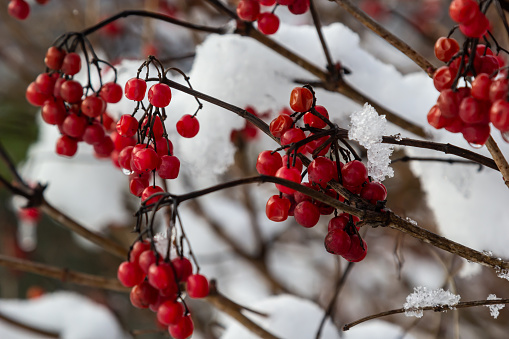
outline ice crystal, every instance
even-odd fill
[[[505,307],[505,304],[494,304],[492,305],[483,305],[490,309],[490,315],[496,320],[499,315],[499,311]],[[488,300],[499,300],[502,299],[495,296],[497,295],[493,294],[490,294],[487,299]]]
[[[379,182],[383,181],[386,177],[392,177],[394,173],[393,169],[389,166],[391,162],[390,157],[393,151],[393,146],[382,143],[382,137],[386,134],[387,124],[385,115],[379,116],[375,109],[370,105],[366,103],[362,110],[356,112],[351,115],[351,127],[349,131],[349,139],[358,141],[367,151],[368,164],[367,169],[373,181]]]
[[[420,286],[414,288],[414,292],[407,296],[404,306],[406,317],[414,316],[420,319],[423,315],[423,308],[426,307],[446,306],[451,308],[458,304],[461,297],[448,291],[444,291],[442,288],[431,290],[425,287]]]

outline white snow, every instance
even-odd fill
[[[419,318],[423,317],[423,307],[447,306],[451,308],[455,306],[459,301],[461,297],[452,293],[449,291],[445,291],[441,288],[435,289],[428,289],[427,287],[419,286],[414,288],[414,292],[407,296],[405,305],[403,306],[405,310],[405,315],[409,317],[412,316]]]
[[[79,339],[102,338],[114,339],[129,338],[123,331],[113,314],[104,306],[96,303],[78,294],[69,292],[57,292],[50,294],[46,294],[36,299],[26,300],[16,300],[0,299],[0,312],[5,315],[19,322],[41,329],[52,332],[57,332],[62,339]],[[0,321],[0,338],[23,339],[46,338]]]
[[[493,305],[484,305],[484,306],[489,308],[490,312],[490,315],[495,319],[497,319],[499,315],[499,311],[505,307],[507,305],[503,304],[495,304]],[[490,294],[487,299],[488,300],[499,300],[502,299],[495,296],[497,295],[493,294]]]
[[[358,141],[363,147],[367,149],[368,165],[368,175],[372,177],[373,181],[377,182],[381,182],[387,177],[394,177],[394,170],[389,166],[391,162],[390,157],[393,151],[393,146],[388,144],[382,144],[382,137],[387,134],[387,123],[385,115],[379,116],[375,109],[370,105],[366,103],[362,110],[354,112],[351,116],[351,126],[349,132],[349,139]]]

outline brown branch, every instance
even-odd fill
[[[18,328],[35,334],[53,338],[60,338],[60,337],[59,333],[44,330],[27,324],[14,319],[4,314],[0,314],[0,320],[14,326]]]
[[[261,327],[241,313],[241,309],[245,309],[254,312],[237,304],[218,292],[216,286],[212,282],[209,294],[205,299],[219,310],[227,314],[236,320],[245,327],[252,332],[262,338],[272,339],[276,339],[278,338],[266,330]],[[260,313],[255,311],[255,313],[261,315]]]
[[[335,2],[346,10],[355,18],[364,25],[389,43],[411,59],[413,61],[431,77],[432,77],[435,70],[434,66],[421,55],[414,50],[407,44],[370,18],[367,14],[362,11],[349,0],[328,0]]]
[[[325,56],[327,61],[327,68],[331,74],[334,70],[334,64],[322,32],[322,26],[320,21],[319,16],[314,3],[314,0],[310,0],[310,10],[315,27],[322,47]]]
[[[0,255],[0,265],[12,269],[32,273],[43,276],[48,277],[62,281],[84,286],[122,292],[127,292],[131,289],[125,287],[116,279],[112,279],[93,275],[69,270],[27,260],[9,257],[10,256]]]
[[[501,299],[497,300],[480,300],[476,301],[460,302],[453,306],[443,305],[445,306],[429,306],[421,308],[419,310],[428,311],[441,312],[449,310],[457,310],[455,309],[474,307],[490,305],[507,304],[509,303],[509,299]],[[390,315],[404,313],[406,310],[402,308],[392,310],[383,312],[365,317],[356,321],[343,325],[343,331],[346,331],[355,326],[366,321]]]
[[[89,230],[53,206],[43,198],[42,204],[40,206],[41,210],[46,214],[66,228],[74,232],[97,245],[106,251],[124,260],[127,258],[127,250],[120,245],[111,240]]]
[[[486,146],[493,158],[495,162],[503,177],[504,182],[509,188],[509,165],[494,139],[490,136],[487,141]]]

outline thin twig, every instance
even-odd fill
[[[504,182],[509,188],[509,165],[494,139],[490,136],[486,142],[486,146],[493,158],[495,162],[503,177]]]
[[[327,68],[330,72],[334,72],[334,64],[322,32],[322,26],[319,17],[318,13],[315,7],[314,0],[310,0],[310,10],[315,27],[325,56],[327,61]]]
[[[346,10],[355,18],[368,28],[399,50],[413,61],[431,77],[432,77],[435,70],[434,66],[421,55],[414,50],[407,44],[377,23],[362,11],[349,0],[328,0],[335,2]]]
[[[60,338],[60,337],[59,333],[49,331],[34,327],[33,325],[29,325],[27,324],[14,319],[4,314],[0,313],[0,320],[14,326],[18,328],[34,334],[40,335],[52,338]]]
[[[116,279],[112,279],[69,270],[27,260],[15,258],[3,255],[0,255],[0,265],[8,268],[25,272],[28,272],[43,276],[53,278],[62,281],[84,286],[122,292],[127,292],[131,289],[125,287]]]
[[[509,304],[509,299],[500,299],[498,300],[482,300],[474,301],[460,302],[453,306],[443,305],[445,306],[429,306],[421,308],[418,310],[441,312],[449,310],[453,310],[463,308],[475,307],[488,305]],[[383,312],[365,317],[353,322],[343,325],[343,331],[346,331],[355,326],[366,321],[390,315],[396,314],[405,313],[406,309],[402,308],[392,310]]]

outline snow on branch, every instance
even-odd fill
[[[379,182],[383,181],[386,177],[394,177],[394,170],[389,166],[391,162],[390,157],[393,151],[393,146],[386,144],[382,144],[382,137],[386,134],[387,126],[387,121],[384,115],[378,115],[377,111],[370,105],[366,103],[361,111],[354,112],[351,116],[351,127],[348,135],[350,140],[356,140],[367,150],[368,164],[368,173],[371,177],[373,181]]]
[[[406,317],[414,316],[420,319],[423,315],[423,307],[440,307],[446,306],[451,308],[457,305],[461,297],[452,293],[449,291],[445,291],[441,288],[432,290],[429,290],[425,287],[420,286],[414,288],[414,292],[407,296],[404,306]]]
[[[499,311],[505,307],[505,304],[496,304],[492,305],[484,305],[484,306],[489,308],[490,310],[490,315],[495,319],[497,319],[499,315]],[[488,300],[500,300],[502,299],[495,296],[497,295],[493,294],[490,294],[487,299]]]

